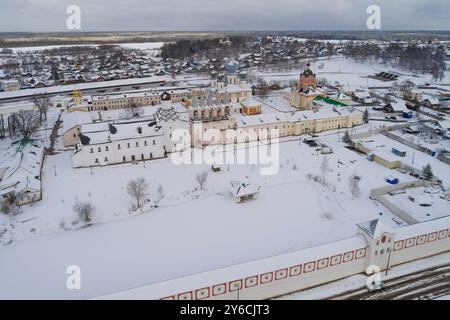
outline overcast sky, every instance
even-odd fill
[[[379,1],[361,0],[162,0],[6,0],[0,0],[0,32],[27,31],[67,31],[66,22],[68,15],[65,11],[69,5],[78,5],[81,9],[81,31],[207,31],[228,30],[232,31],[245,30],[366,30],[367,6],[375,4],[381,7],[381,30],[450,30],[450,0],[383,0]]]

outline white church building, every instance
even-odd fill
[[[72,157],[73,167],[80,167],[101,166],[105,165],[147,160],[165,157],[173,149],[174,144],[171,140],[173,130],[180,128],[188,128],[188,122],[180,117],[179,113],[173,108],[170,93],[164,92],[161,96],[161,105],[152,116],[133,119],[102,122],[81,125],[80,134],[80,140]]]

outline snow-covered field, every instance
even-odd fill
[[[69,44],[67,45],[56,45],[38,46],[18,47],[14,47],[8,48],[13,50],[14,53],[35,52],[39,52],[39,51],[55,49],[63,47],[71,47],[90,46],[95,47],[99,45],[87,44],[77,44],[73,45]],[[163,46],[164,42],[143,42],[139,43],[113,43],[114,45],[118,45],[124,47],[124,48],[144,50],[159,50]]]
[[[321,58],[316,61],[310,61],[311,68],[316,74],[318,79],[322,78],[326,78],[329,84],[339,84],[345,87],[357,89],[366,89],[370,87],[380,86],[387,87],[391,86],[391,82],[385,82],[367,77],[383,71],[391,71],[398,72],[400,75],[397,81],[399,83],[405,80],[409,80],[418,85],[423,85],[427,83],[433,83],[431,74],[414,74],[380,64],[356,63],[341,56],[335,56],[331,58]],[[251,74],[268,82],[278,81],[287,83],[293,80],[297,81],[302,69],[293,67],[291,71],[274,71],[268,72],[256,71],[252,71]],[[447,83],[450,76],[450,71],[446,70],[443,82]]]

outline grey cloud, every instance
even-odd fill
[[[279,0],[275,1],[261,0],[165,0],[112,0],[108,1],[92,0],[2,0],[0,6],[0,31],[6,32],[21,31],[66,31],[65,24],[67,18],[66,7],[72,4],[79,5],[82,11],[82,31],[158,31],[243,30],[364,30],[366,26],[366,8],[372,4],[380,5],[382,16],[382,29],[387,30],[397,30],[450,29],[450,20],[447,15],[450,10],[450,0],[381,0],[377,1],[361,0]]]

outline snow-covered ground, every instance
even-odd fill
[[[391,86],[392,82],[387,82],[367,77],[383,71],[391,71],[398,72],[400,75],[396,82],[400,82],[404,80],[409,80],[418,85],[423,85],[427,83],[433,83],[431,74],[415,74],[379,64],[359,63],[354,62],[341,56],[334,56],[330,58],[321,58],[316,61],[310,61],[311,68],[316,74],[318,79],[322,78],[326,78],[329,83],[334,85],[338,83],[342,86],[357,89],[366,89],[370,87],[380,86],[387,87]],[[303,70],[294,66],[291,71],[273,71],[269,72],[255,71],[249,73],[268,82],[278,81],[287,83],[294,80],[298,81],[299,75]],[[443,83],[447,83],[450,76],[450,71],[446,71]]]
[[[13,50],[14,53],[35,52],[39,52],[39,51],[55,49],[63,47],[71,47],[90,46],[95,47],[99,45],[87,44],[77,44],[73,45],[69,44],[67,45],[58,45],[36,46],[18,47],[14,47],[8,48]],[[118,45],[126,48],[144,50],[160,50],[164,43],[165,42],[141,42],[139,43],[113,43],[114,45]]]
[[[327,156],[329,169],[322,174],[321,166],[324,156],[295,138],[284,139],[280,145],[280,172],[273,176],[261,176],[257,165],[231,165],[229,171],[225,165],[220,173],[210,173],[206,192],[196,191],[195,173],[210,169],[206,166],[175,166],[168,158],[134,165],[128,164],[100,168],[86,169],[72,169],[69,150],[46,158],[43,180],[44,200],[24,209],[23,213],[15,218],[15,229],[9,228],[9,220],[3,216],[0,223],[12,234],[13,242],[0,250],[0,281],[7,289],[0,292],[0,297],[88,297],[123,289],[304,248],[352,236],[356,231],[355,223],[375,218],[382,212],[389,217],[392,213],[368,199],[369,190],[384,184],[380,176],[389,174],[390,170],[368,161],[362,156],[345,148],[339,140],[337,132],[321,134],[320,141],[333,147],[334,153]],[[151,185],[150,201],[157,201],[157,185],[162,184],[165,197],[159,203],[160,207],[140,213],[130,213],[132,199],[125,193],[128,180],[141,176],[145,177]],[[259,199],[243,204],[236,204],[227,195],[229,181],[246,177],[263,186]],[[91,200],[96,208],[94,225],[87,228],[81,228],[81,223],[73,225],[75,218],[72,207],[76,199],[83,201]],[[82,291],[72,292],[65,288],[66,267],[72,264],[80,265],[86,277],[86,285]],[[348,177],[354,173],[361,175],[361,196],[353,200],[348,188]],[[307,178],[308,174],[325,177],[328,184],[324,185]]]

